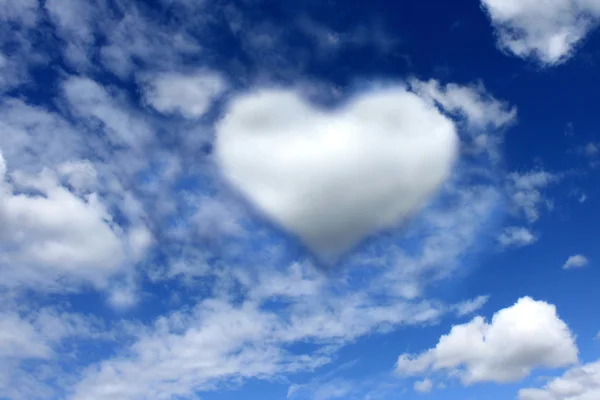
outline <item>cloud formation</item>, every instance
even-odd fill
[[[569,257],[565,263],[563,265],[563,269],[573,269],[585,267],[589,263],[588,258],[581,254],[577,254]]]
[[[522,247],[530,245],[536,242],[538,239],[529,229],[522,227],[506,227],[498,237],[498,241],[504,248],[511,247]]]
[[[215,98],[225,90],[226,86],[225,80],[219,75],[213,72],[200,71],[187,74],[165,73],[154,76],[146,80],[144,96],[147,102],[159,112],[168,113],[177,113],[189,118],[198,118],[202,116],[213,102]]]
[[[520,298],[513,306],[498,311],[489,323],[481,317],[476,317],[468,323],[453,326],[450,333],[441,337],[436,347],[417,355],[404,354],[398,357],[397,368],[398,373],[406,375],[417,375],[426,374],[432,371],[445,371],[452,375],[456,374],[464,384],[488,381],[503,383],[516,381],[525,378],[534,368],[541,367],[553,368],[566,366],[578,362],[578,352],[573,335],[566,324],[557,316],[555,306],[542,301],[536,301],[528,297]]]
[[[499,48],[521,58],[532,59],[545,66],[550,66],[560,64],[570,58],[578,45],[590,31],[594,29],[600,20],[600,2],[596,0],[557,0],[546,2],[541,2],[537,0],[481,0],[482,6],[490,18],[496,32]]]
[[[560,377],[552,379],[542,388],[533,388],[521,389],[519,392],[519,400],[592,400],[600,397],[600,360],[571,368]]]
[[[234,101],[217,129],[216,152],[218,162],[224,177],[266,216],[299,238],[319,256],[330,257],[345,252],[366,236],[397,225],[417,210],[449,175],[457,153],[458,140],[453,123],[414,94],[400,87],[378,92],[365,94],[353,99],[341,109],[329,112],[316,109],[293,93],[282,91],[267,91],[243,97]]]

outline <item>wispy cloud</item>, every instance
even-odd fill
[[[563,269],[573,269],[585,267],[587,264],[588,266],[589,260],[584,255],[580,254],[577,254],[570,256],[567,260],[563,265]]]

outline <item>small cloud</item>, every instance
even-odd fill
[[[138,298],[137,294],[133,288],[127,287],[123,287],[121,288],[117,288],[111,292],[107,300],[110,306],[117,310],[124,310],[128,309],[132,307],[138,302]]]
[[[428,378],[425,379],[420,381],[415,382],[414,385],[414,390],[421,393],[429,393],[432,389],[432,385],[433,387],[432,381]]]
[[[183,74],[167,73],[152,77],[144,83],[144,98],[147,103],[159,112],[167,114],[179,114],[187,118],[199,118],[207,112],[214,100],[226,90],[227,85],[224,79],[218,74],[214,72],[201,70],[191,74]]]
[[[522,247],[530,245],[536,242],[538,239],[529,229],[522,227],[508,227],[500,234],[498,238],[498,242],[505,248],[512,247]]]
[[[573,269],[585,267],[587,264],[588,266],[589,261],[584,255],[578,254],[577,255],[573,255],[569,257],[563,266],[563,269]]]
[[[489,299],[489,296],[485,296],[481,295],[474,299],[465,301],[456,305],[455,307],[457,315],[460,317],[468,315],[473,313],[477,311],[485,305]]]

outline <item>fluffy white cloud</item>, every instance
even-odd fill
[[[580,268],[584,267],[589,264],[589,260],[585,256],[580,254],[576,254],[569,257],[565,263],[563,265],[563,269],[569,269]]]
[[[575,367],[567,371],[563,376],[553,379],[540,389],[529,388],[519,390],[519,400],[594,400],[600,398],[600,361],[590,363]]]
[[[146,80],[144,87],[144,95],[147,102],[158,111],[164,113],[178,113],[189,118],[198,118],[203,116],[216,97],[220,95],[226,88],[226,83],[224,79],[216,73],[207,71],[201,71],[189,74],[164,73]]]
[[[90,283],[103,288],[110,277],[123,272],[123,268],[132,264],[143,254],[151,239],[142,227],[134,227],[128,231],[113,223],[111,216],[96,193],[85,189],[93,170],[87,163],[69,163],[63,170],[73,185],[80,189],[77,194],[60,184],[58,173],[48,169],[36,176],[13,170],[8,181],[6,162],[0,152],[0,247],[2,251],[0,258],[0,285],[11,287],[24,286],[55,290],[61,285],[67,283]]]
[[[600,0],[555,0],[551,1],[525,0],[481,0],[482,5],[490,17],[498,37],[498,47],[522,58],[532,58],[544,65],[554,65],[563,62],[569,58],[578,44],[597,25],[600,18]]]
[[[417,96],[400,87],[366,94],[352,100],[341,109],[329,112],[312,107],[294,93],[279,91],[264,91],[235,99],[217,130],[216,153],[223,175],[265,215],[300,238],[320,256],[335,256],[349,249],[365,236],[381,229],[394,226],[416,211],[448,176],[456,155],[458,141],[453,123]]]
[[[399,357],[397,364],[397,371],[402,374],[412,375],[441,370],[447,371],[451,374],[457,374],[465,384],[484,381],[505,382],[517,381],[527,376],[533,368],[540,367],[552,368],[566,366],[577,362],[578,354],[573,335],[566,324],[557,316],[555,306],[525,297],[512,306],[498,311],[489,324],[481,317],[476,317],[469,323],[453,326],[450,333],[441,337],[436,347],[416,356],[404,354]]]
[[[538,238],[528,229],[524,227],[509,227],[504,229],[502,233],[498,237],[498,242],[504,247],[522,247],[530,245],[536,242]]]

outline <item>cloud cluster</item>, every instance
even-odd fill
[[[592,400],[600,397],[600,361],[596,361],[569,369],[564,375],[550,380],[543,388],[535,389],[534,388],[522,389],[519,392],[519,400]]]
[[[452,375],[458,375],[464,384],[487,381],[503,383],[515,381],[525,378],[536,367],[556,368],[570,365],[578,362],[578,352],[573,335],[566,324],[557,316],[555,306],[542,301],[537,301],[525,296],[512,306],[498,311],[489,323],[481,317],[476,317],[468,323],[453,326],[450,333],[441,337],[436,347],[418,355],[404,354],[398,357],[397,370],[399,374],[414,375],[425,374],[435,371],[445,371]]]
[[[35,310],[16,307],[9,301],[3,298],[3,309],[0,313],[0,398],[22,400],[42,398],[51,398],[55,393],[52,386],[61,383],[52,380],[53,375],[68,377],[61,365],[65,357],[78,355],[78,351],[74,343],[81,339],[91,339],[99,342],[114,338],[113,334],[105,330],[103,324],[97,319],[48,307]]]
[[[414,80],[350,96],[335,87],[339,104],[329,108],[308,102],[300,89],[255,90],[253,84],[270,68],[273,76],[297,77],[305,57],[284,47],[288,29],[247,22],[233,6],[218,10],[227,17],[228,34],[238,39],[243,55],[256,64],[256,71],[240,71],[238,58],[223,63],[222,70],[189,67],[190,60],[219,58],[205,49],[180,16],[195,12],[194,26],[203,21],[196,2],[186,0],[155,2],[156,10],[121,2],[63,0],[0,2],[0,20],[19,27],[11,33],[22,49],[12,59],[0,58],[0,91],[25,83],[31,66],[42,59],[30,32],[48,28],[54,57],[67,65],[49,82],[57,89],[46,102],[5,95],[0,105],[0,298],[7,294],[16,304],[0,312],[0,398],[125,399],[190,397],[250,378],[273,378],[330,364],[340,348],[366,335],[390,331],[400,326],[437,323],[442,316],[468,316],[487,304],[487,295],[450,304],[425,296],[428,285],[449,275],[469,250],[476,248],[489,218],[499,206],[502,190],[491,177],[505,129],[516,121],[516,108],[491,96],[482,85],[464,85]],[[465,380],[508,379],[494,376],[501,367],[521,368],[570,362],[573,356],[570,335],[547,304],[524,299],[512,308],[500,312],[490,324],[478,318],[450,333],[438,355],[455,345],[460,352],[443,359],[462,372]],[[54,301],[90,306],[76,296],[102,295],[110,306],[120,310],[145,300],[144,321],[127,325],[128,335],[95,359],[72,357],[80,340],[113,337],[114,333],[89,317],[41,307],[39,311],[15,305],[50,291]],[[223,186],[223,175],[270,218],[304,240],[318,254],[340,253],[367,236],[411,219],[402,232],[393,229],[365,243],[364,251],[351,256],[336,276],[326,277],[280,232],[233,201]],[[380,45],[381,52],[393,47],[383,31],[359,28],[349,33],[321,30],[313,39],[329,38],[323,57],[348,45]],[[548,176],[510,178],[517,209],[532,220],[537,218]],[[341,380],[315,390],[317,399],[349,397],[361,391]],[[540,345],[532,345],[535,328],[521,330],[523,318],[559,331]],[[455,337],[464,331],[472,336],[489,359],[481,359]],[[524,353],[528,358],[498,356],[494,336],[513,343],[512,353]],[[427,393],[434,384],[427,378],[415,384],[415,389]],[[326,82],[310,82],[320,96],[322,87],[334,91]],[[152,290],[173,294],[168,300],[153,298]],[[512,234],[506,242],[523,243],[525,235]],[[437,369],[435,362],[424,356],[425,369]],[[247,86],[244,93],[235,92],[241,82]],[[240,82],[228,81],[230,69]],[[147,16],[161,17],[160,26]]]
[[[556,0],[548,2],[542,2],[535,0],[481,0],[482,6],[489,16],[498,38],[498,46],[502,49],[522,58],[533,59],[545,66],[550,66],[562,63],[571,57],[576,47],[598,23],[600,19],[600,2],[596,0]]]

